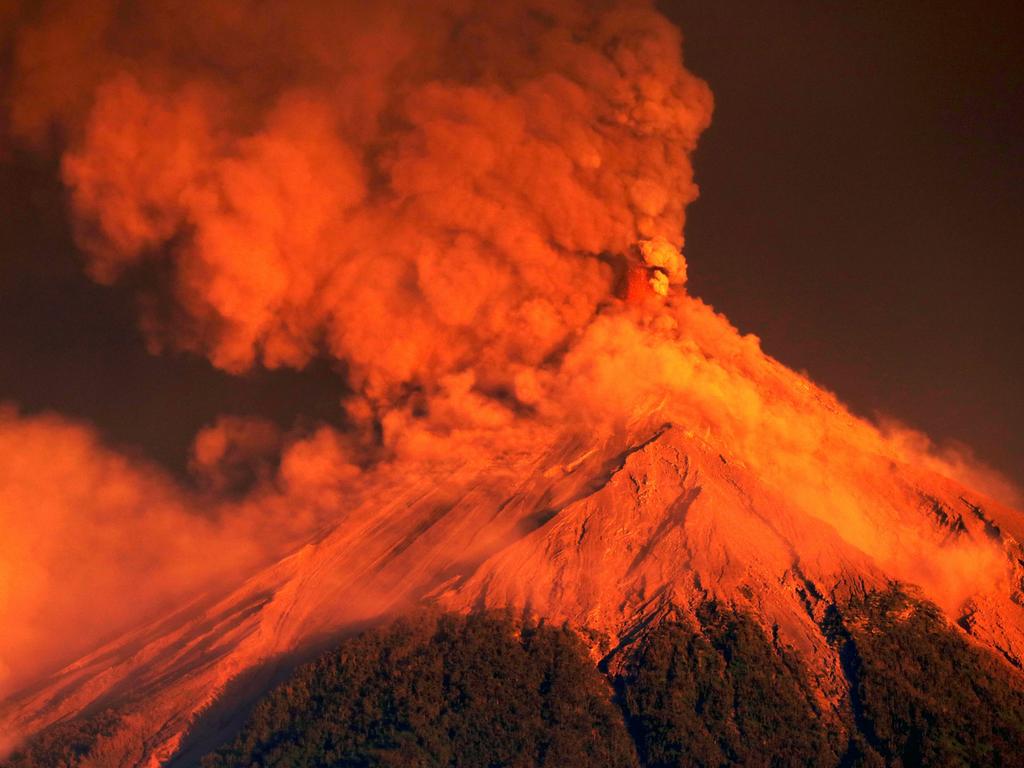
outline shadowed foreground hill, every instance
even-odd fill
[[[566,766],[571,765],[636,766],[637,760],[622,718],[612,703],[610,690],[587,656],[586,649],[569,630],[534,626],[518,627],[505,617],[481,615],[399,621],[388,629],[361,634],[304,668],[260,703],[235,743],[203,761],[208,768],[247,765],[303,766],[358,765],[426,766]]]
[[[893,589],[865,597],[829,614],[823,626],[842,656],[851,695],[837,710],[822,704],[796,654],[765,633],[751,617],[708,602],[698,611],[696,624],[669,615],[629,645],[609,655],[596,669],[579,637],[566,628],[518,624],[507,614],[409,619],[353,638],[306,667],[260,702],[238,739],[203,761],[204,768],[248,766],[659,766],[945,766],[1012,765],[1024,751],[1024,686],[999,660],[967,643],[932,605]]]
[[[518,622],[511,613],[416,615],[354,636],[307,665],[257,703],[238,737],[202,760],[203,768],[370,766],[647,766],[665,768],[680,766],[947,766],[1012,765],[1024,751],[1024,687],[1000,660],[968,643],[933,607],[894,588],[852,602],[824,618],[823,627],[842,658],[851,695],[836,708],[823,701],[795,652],[764,631],[751,616],[708,602],[699,609],[694,620],[667,614],[596,665],[588,653],[588,640],[568,628]],[[106,744],[116,731],[116,715],[108,712],[77,723],[52,727],[9,763],[9,768],[105,765]]]

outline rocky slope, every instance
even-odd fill
[[[506,456],[502,468],[463,465],[427,481],[395,482],[386,505],[375,503],[378,497],[354,506],[332,529],[220,598],[208,599],[114,641],[2,705],[5,726],[31,733],[59,720],[114,707],[121,722],[95,759],[96,764],[156,764],[173,756],[184,743],[194,752],[221,738],[233,725],[231,706],[209,709],[220,695],[233,705],[264,689],[280,670],[312,651],[322,641],[424,599],[458,610],[511,605],[531,615],[566,621],[586,632],[597,659],[628,643],[666,611],[691,613],[712,596],[753,614],[784,644],[797,650],[814,675],[822,702],[837,705],[845,691],[839,660],[820,627],[826,610],[835,601],[885,587],[894,576],[828,522],[828,510],[809,516],[735,460],[680,424],[665,424],[648,433],[624,435],[593,445],[576,438],[552,445],[539,459],[526,454]],[[888,484],[876,487],[878,505],[889,505],[888,525],[904,524],[951,557],[989,543],[1004,553],[1009,580],[976,590],[950,618],[978,642],[1018,667],[1024,658],[1024,617],[1021,606],[1021,549],[1010,530],[1020,521],[1013,513],[942,478],[896,467]]]

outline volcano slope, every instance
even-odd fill
[[[293,666],[355,631],[424,604],[457,613],[509,608],[518,619],[568,627],[615,684],[645,764],[718,764],[714,760],[672,762],[693,734],[664,720],[682,707],[651,694],[652,677],[665,679],[664,697],[681,675],[707,675],[707,658],[733,676],[737,664],[783,682],[789,673],[796,710],[820,725],[837,763],[860,743],[893,761],[913,754],[954,753],[966,730],[918,730],[913,723],[956,716],[959,689],[974,690],[997,752],[1016,732],[1001,719],[1018,723],[1024,639],[1020,513],[949,478],[966,472],[991,485],[992,477],[927,452],[908,433],[885,432],[849,414],[831,395],[772,360],[699,300],[680,294],[639,307],[612,305],[581,334],[553,374],[547,409],[500,418],[478,404],[466,381],[453,382],[424,405],[432,413],[459,412],[458,427],[406,414],[393,444],[395,457],[353,478],[335,519],[287,557],[250,575],[229,592],[198,598],[175,614],[137,627],[3,702],[0,716],[7,732],[42,735],[45,743],[62,743],[61,729],[86,742],[72,762],[84,765],[153,765],[175,758],[186,765],[236,732],[246,707]],[[704,735],[705,754],[736,758],[745,726],[725,709],[720,716],[734,736]],[[940,691],[924,684],[952,650],[967,659],[958,677],[946,666]],[[732,621],[745,632],[744,654],[731,657],[720,626]],[[666,660],[666,648],[699,642],[718,650],[693,652],[693,664]],[[910,689],[910,714],[893,711],[891,699]],[[763,679],[750,697],[776,702]]]
[[[877,426],[851,414],[829,393],[775,361],[697,298],[686,294],[685,207],[698,196],[690,157],[713,112],[710,88],[682,65],[682,35],[651,3],[638,0],[389,0],[383,3],[211,0],[187,11],[171,0],[2,3],[4,134],[44,153],[55,150],[77,247],[91,278],[137,294],[146,349],[200,355],[229,375],[322,362],[338,372],[338,408],[331,424],[278,430],[230,413],[198,434],[191,457],[197,483],[181,483],[58,416],[25,416],[0,405],[0,755],[24,748],[15,763],[115,766],[191,764],[236,735],[249,706],[299,664],[340,643],[389,647],[397,640],[351,638],[421,606],[456,616],[511,610],[500,629],[417,630],[409,657],[449,665],[475,647],[524,659],[519,711],[549,711],[514,735],[541,761],[565,749],[650,764],[768,762],[783,722],[813,723],[787,760],[821,751],[827,760],[906,760],[958,753],[967,732],[988,741],[990,758],[1013,744],[1024,639],[1020,497],[1007,481],[903,428]],[[508,730],[447,744],[423,730],[426,753],[379,755],[380,761],[455,762],[466,744],[508,744]],[[285,721],[255,721],[219,760],[260,762]],[[579,681],[576,713],[561,711],[535,681],[563,673]],[[366,737],[343,748],[377,754],[388,728],[367,697]],[[971,673],[939,678],[945,691],[975,690],[975,699],[940,697],[926,676],[949,658]],[[460,717],[443,685],[417,722]],[[561,717],[580,738],[560,747],[545,729]],[[369,685],[391,668],[369,662],[362,674]],[[584,734],[607,726],[611,740],[603,746]],[[301,712],[308,671],[291,694]],[[285,754],[283,763],[341,758]],[[964,708],[989,715],[985,722],[960,718]],[[613,735],[619,716],[629,744]]]

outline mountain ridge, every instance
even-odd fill
[[[576,626],[590,641],[595,661],[616,665],[615,649],[626,647],[670,614],[693,618],[699,606],[715,599],[748,611],[779,642],[794,649],[813,673],[821,700],[834,708],[847,693],[838,655],[821,628],[829,607],[888,587],[894,579],[820,519],[807,518],[755,483],[751,472],[690,431],[668,422],[628,441],[580,451],[577,437],[551,450],[538,477],[536,459],[520,455],[516,468],[528,467],[525,475],[507,472],[512,491],[499,500],[492,483],[484,490],[458,469],[448,481],[469,490],[452,503],[441,503],[444,494],[415,485],[373,516],[358,508],[331,529],[183,621],[162,619],[63,669],[46,684],[5,704],[1,716],[20,730],[37,731],[50,723],[113,706],[122,713],[123,739],[138,765],[167,762],[184,743],[193,725],[241,675],[292,654],[304,659],[320,641],[406,610],[423,600],[457,612],[512,607],[527,615]],[[915,513],[940,540],[992,539],[996,525],[1008,558],[1021,547],[967,490],[926,473],[913,479],[931,479]],[[1007,597],[990,591],[967,603],[962,615],[949,617],[964,634],[1019,668],[1022,644],[1019,589]],[[973,505],[970,515],[936,514],[957,504]]]

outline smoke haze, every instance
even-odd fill
[[[1020,502],[1014,487],[962,454],[937,452],[922,435],[856,420],[833,396],[764,356],[758,343],[685,291],[684,208],[698,195],[689,158],[712,115],[712,93],[682,64],[680,32],[645,3],[520,2],[252,3],[214,0],[197,16],[178,3],[55,2],[0,12],[16,19],[8,128],[14,139],[42,152],[59,151],[79,244],[91,277],[106,284],[145,270],[155,282],[139,321],[154,352],[172,348],[203,355],[217,368],[239,374],[258,366],[301,368],[322,357],[336,365],[347,421],[294,435],[257,419],[221,418],[198,434],[189,460],[196,486],[185,489],[146,463],[103,446],[89,427],[54,416],[24,417],[10,407],[0,415],[0,623],[15,628],[0,639],[0,695],[184,597],[228,585],[322,529],[355,499],[386,493],[390,473],[428,474],[432,462],[521,450],[561,433],[607,437],[672,422],[732,452],[722,459],[741,462],[896,576],[921,582],[946,607],[1007,578],[1003,553],[984,541],[954,551],[897,510],[897,501],[916,507],[915,490],[897,479],[907,465],[956,478],[1011,504]]]
[[[302,367],[316,354],[331,354],[346,364],[353,383],[374,400],[389,399],[406,387],[427,386],[443,374],[473,367],[486,387],[510,389],[509,367],[539,364],[592,316],[614,277],[601,255],[625,253],[638,239],[662,235],[680,246],[685,204],[697,196],[688,156],[711,114],[710,91],[680,65],[678,31],[650,9],[605,3],[391,3],[379,6],[216,2],[197,20],[170,4],[150,3],[132,10],[92,3],[53,7],[19,36],[12,122],[16,133],[35,139],[57,119],[69,136],[63,164],[81,243],[95,278],[110,282],[143,260],[164,261],[174,306],[144,319],[154,345],[171,344],[206,353],[217,367],[238,372],[258,364]]]

